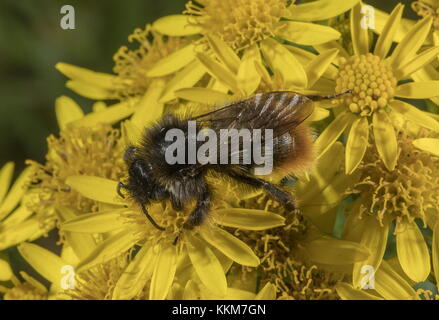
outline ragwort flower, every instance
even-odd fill
[[[400,114],[419,125],[435,131],[439,130],[439,123],[420,110],[406,102],[396,98],[425,99],[437,96],[439,91],[439,81],[401,82],[435,58],[439,52],[439,46],[417,54],[427,35],[432,22],[431,18],[426,18],[420,21],[409,31],[390,56],[388,56],[394,36],[402,14],[403,6],[399,5],[394,9],[390,18],[372,53],[369,49],[368,31],[362,28],[360,22],[361,3],[351,10],[351,29],[355,55],[340,58],[339,72],[336,78],[336,92],[340,93],[352,89],[352,95],[348,95],[340,99],[340,112],[336,113],[336,118],[322,133],[317,140],[316,144],[322,154],[348,129],[346,156],[346,172],[351,173],[357,168],[364,156],[369,138],[369,131],[372,131],[378,152],[386,167],[390,170],[395,169],[398,152],[397,137],[390,118],[393,112]]]
[[[345,228],[345,238],[358,241],[370,249],[372,253],[366,264],[378,269],[382,261],[386,247],[391,223],[395,221],[396,248],[400,265],[409,278],[416,282],[424,282],[430,273],[430,255],[428,247],[421,230],[428,226],[434,231],[434,222],[439,212],[439,194],[438,190],[439,178],[439,158],[431,153],[417,148],[413,143],[417,138],[432,136],[424,128],[413,132],[407,125],[397,136],[399,150],[394,171],[390,171],[383,165],[374,146],[370,146],[362,164],[357,169],[361,174],[360,181],[352,191],[360,196],[355,201],[351,209]],[[362,265],[356,264],[354,268],[354,286],[358,287],[361,276],[360,272]]]

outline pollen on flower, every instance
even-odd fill
[[[236,50],[240,50],[266,38],[275,35],[278,30],[282,27],[279,23],[281,17],[289,17],[289,10],[287,9],[288,1],[282,0],[210,0],[206,1],[199,1],[202,5],[192,1],[187,2],[185,13],[195,16],[191,23],[202,27],[205,34],[214,34],[218,36],[231,47]]]
[[[397,81],[389,65],[378,56],[369,53],[365,55],[353,56],[348,59],[341,59],[339,74],[337,79],[336,92],[341,93],[352,89],[353,93],[342,98],[342,102],[346,104],[351,112],[364,116],[370,116],[373,112],[379,108],[383,108],[387,106],[389,101],[394,95]]]
[[[419,0],[421,1],[413,1],[411,4],[412,10],[415,11],[417,15],[423,18],[426,17],[433,17],[433,27],[435,30],[439,30],[439,5],[433,6],[434,3],[431,3],[431,1]]]
[[[91,268],[81,273],[76,274],[74,282],[73,289],[68,289],[57,294],[59,299],[86,300],[111,300],[117,282],[128,265],[130,260],[130,254],[126,253],[104,263]],[[141,290],[133,299],[146,299],[147,295],[146,290]]]
[[[20,273],[24,280],[25,281],[20,281],[17,277],[13,276],[11,280],[12,280],[13,286],[12,288],[7,288],[0,285],[0,293],[4,293],[3,300],[46,300],[48,296],[47,295],[47,291],[42,290],[42,287],[37,287],[31,283],[36,280],[31,279],[28,275],[23,272]]]
[[[335,285],[339,279],[337,275],[322,270],[308,262],[302,244],[306,238],[308,230],[308,225],[299,212],[286,214],[286,223],[284,227],[274,229],[256,233],[247,231],[238,230],[239,238],[251,247],[257,256],[261,257],[261,263],[258,269],[258,276],[261,283],[260,288],[269,282],[276,285],[279,299],[299,299],[316,300],[320,299],[331,300],[339,299],[335,289]],[[283,207],[278,203],[268,198],[264,193],[251,199],[239,202],[242,207],[264,210],[280,214],[286,213]],[[242,267],[243,277],[252,270]]]
[[[405,129],[405,133],[401,132],[398,136],[399,155],[395,171],[389,172],[379,157],[374,146],[370,146],[360,170],[362,170],[362,179],[355,187],[355,192],[365,196],[366,202],[360,207],[360,214],[374,214],[380,222],[387,215],[397,219],[407,218],[410,222],[419,217],[425,222],[425,213],[428,208],[439,212],[439,191],[437,187],[439,183],[439,158],[425,151],[417,149],[411,142],[416,138],[428,137],[429,133],[423,130],[415,136],[411,136]]]
[[[145,75],[151,67],[158,61],[181,48],[189,42],[186,38],[178,37],[166,37],[152,30],[151,26],[147,25],[144,29],[137,28],[128,38],[128,42],[137,42],[139,46],[137,49],[131,50],[126,46],[121,46],[113,57],[115,64],[113,71],[118,75],[121,80],[121,86],[117,93],[121,99],[129,97],[143,94],[146,90],[151,82],[155,78],[149,78]]]
[[[52,226],[58,220],[57,209],[61,206],[69,207],[80,213],[92,212],[98,210],[96,202],[80,195],[79,193],[71,189],[65,182],[67,177],[77,175],[91,175],[116,180],[120,179],[124,175],[125,165],[123,158],[123,146],[119,130],[113,128],[109,125],[98,125],[92,128],[81,127],[81,128],[72,127],[62,131],[59,138],[52,135],[48,137],[48,151],[45,165],[30,161],[26,162],[35,168],[33,178],[29,185],[30,191],[28,197],[27,205],[36,212],[42,226]]]

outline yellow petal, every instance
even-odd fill
[[[348,138],[345,155],[346,159],[346,165],[345,170],[346,174],[352,173],[358,166],[361,162],[365,154],[368,144],[369,129],[369,125],[367,117],[360,117],[354,121],[351,128]]]
[[[354,264],[353,275],[353,286],[360,289],[367,283],[362,283],[362,280],[368,273],[363,270],[364,266],[370,266],[376,271],[379,267],[382,261],[386,248],[389,229],[389,224],[385,223],[382,227],[374,215],[363,218],[363,230],[361,237],[360,244],[362,245],[370,251],[371,255],[364,261]]]
[[[402,41],[402,40],[409,31],[415,24],[416,21],[411,20],[403,18],[399,25],[396,32],[394,36],[394,41],[398,43]],[[379,33],[377,34],[382,34],[389,18],[389,14],[383,11],[382,11],[375,7],[374,9],[375,21],[375,28],[374,32]]]
[[[62,97],[57,98],[55,104],[55,108],[58,125],[61,130],[65,129],[66,125],[74,121],[81,119],[85,115],[80,107],[74,100],[70,98],[65,96],[60,96]]]
[[[308,77],[308,87],[312,87],[322,76],[326,70],[331,64],[338,55],[339,50],[333,49],[324,52],[318,56],[315,57],[310,63],[306,65],[306,70]]]
[[[117,81],[117,76],[109,74],[97,72],[88,69],[65,63],[56,63],[55,68],[66,76],[73,80],[77,80],[78,82],[82,82],[92,86],[109,89],[113,89],[116,81]]]
[[[71,246],[75,255],[81,260],[85,258],[94,250],[96,246],[96,242],[94,236],[94,235],[82,233],[72,232],[64,232],[64,236],[67,244]],[[77,217],[73,210],[69,208],[65,207],[58,207],[57,211],[61,217],[62,221],[72,220]]]
[[[227,281],[222,267],[216,256],[208,246],[207,243],[195,236],[187,235],[188,242],[187,247],[188,253],[197,274],[204,285],[213,293],[220,296],[224,296],[227,291]]]
[[[3,228],[7,228],[12,227],[21,223],[24,221],[34,213],[27,205],[20,205],[17,209],[12,212],[8,217],[3,220],[1,224]]]
[[[161,95],[163,91],[165,84],[164,80],[160,79],[157,79],[151,83],[143,96],[140,100],[132,117],[131,116],[131,121],[137,128],[142,129],[147,127],[162,117],[164,110],[164,104],[159,102],[158,102]]]
[[[211,48],[217,57],[232,73],[237,74],[240,64],[240,59],[235,53],[223,40],[216,36],[212,34],[206,34],[205,36],[208,40]]]
[[[74,126],[80,127],[82,126],[91,127],[95,126],[100,123],[113,124],[117,122],[130,116],[135,110],[134,106],[138,103],[139,99],[128,99],[126,101],[109,106],[105,110],[99,111],[101,112],[90,113],[86,115],[82,118],[78,120],[71,123]]]
[[[310,52],[300,48],[293,46],[287,45],[289,46],[284,46],[291,52],[292,52],[302,65],[307,65],[316,58],[316,55]],[[334,79],[336,78],[338,74],[338,70],[335,66],[330,64],[326,69],[322,75],[329,79]],[[335,49],[341,51],[340,48],[335,48],[331,46],[332,47],[326,48],[326,47],[322,50],[316,49],[320,52],[330,51]],[[332,43],[333,43],[337,41],[333,41]]]
[[[311,172],[309,182],[299,180],[296,187],[296,194],[299,199],[301,199],[301,204],[304,205],[308,204],[321,194],[323,189],[325,189],[335,177],[342,161],[344,152],[343,145],[339,142],[335,142],[319,160],[318,164]]]
[[[439,54],[439,47],[434,47],[424,51],[418,55],[406,64],[400,67],[394,71],[394,73],[397,79],[404,79],[411,75],[426,65],[427,65],[435,59],[436,59]]]
[[[350,264],[363,261],[368,258],[370,254],[368,250],[362,246],[354,242],[344,240],[334,239],[327,237],[323,237],[321,238],[310,242],[305,245],[306,251],[310,259],[311,260],[317,263],[332,265],[339,265]]]
[[[387,300],[405,300],[414,299],[417,295],[413,288],[394,270],[391,267],[385,260],[383,260],[380,267],[375,274],[375,290]]]
[[[255,66],[256,61],[260,62],[261,58],[259,49],[256,44],[255,44],[250,47],[246,49],[243,55],[242,60],[239,66],[237,77],[238,84],[239,88],[247,95],[250,95],[255,92],[259,85],[261,80],[261,76],[257,70]]]
[[[224,84],[230,89],[235,92],[239,92],[237,84],[236,76],[230,71],[221,64],[210,57],[206,54],[200,52],[195,55],[205,68],[208,73],[213,77]]]
[[[319,158],[333,145],[340,136],[346,129],[356,118],[354,114],[350,112],[344,112],[336,117],[326,128],[320,135],[315,142],[315,146],[319,153]]]
[[[63,267],[67,265],[62,259],[53,253],[37,245],[30,243],[23,243],[18,246],[18,250],[23,258],[40,274],[49,281],[56,287],[61,287],[61,282]]]
[[[430,257],[426,242],[425,241],[420,229],[414,221],[410,223],[398,223],[396,231],[396,239],[398,259],[404,271],[411,280],[418,282],[425,281],[430,273]]]
[[[210,244],[216,248],[228,257],[234,261],[240,264],[253,267],[258,266],[260,262],[257,256],[253,252],[246,244],[229,233],[228,232],[217,227],[211,227],[207,228],[200,228],[200,233],[203,238]]]
[[[121,218],[121,214],[125,209],[118,209],[114,210],[95,213],[82,214],[61,224],[60,230],[67,231],[83,233],[104,233],[116,230],[122,228],[126,226],[123,222]]]
[[[196,84],[206,73],[205,69],[201,63],[197,60],[198,61],[194,61],[184,68],[177,73],[166,85],[160,98],[159,103],[166,103],[176,98],[174,92],[180,89],[185,88],[189,88]]]
[[[201,32],[200,28],[196,26],[190,25],[188,19],[189,21],[190,16],[186,15],[168,15],[157,20],[152,24],[153,29],[165,35],[172,36],[186,36],[193,35],[197,34]]]
[[[0,251],[5,249],[16,245],[24,241],[30,241],[35,239],[45,233],[45,231],[40,229],[40,223],[36,218],[32,218],[25,221],[19,224],[7,229],[3,229],[0,235]]]
[[[422,82],[411,82],[400,85],[396,88],[395,96],[404,98],[415,99],[427,99],[439,96],[439,81],[426,81]]]
[[[385,25],[385,26],[379,38],[375,47],[374,54],[377,55],[383,59],[385,59],[387,55],[394,40],[396,34],[400,26],[401,19],[404,8],[404,5],[398,4],[393,10]]]
[[[312,114],[309,118],[309,121],[320,121],[329,117],[330,113],[330,111],[326,109],[319,107],[314,107],[313,113]]]
[[[163,76],[168,75],[177,71],[186,66],[195,59],[194,52],[195,46],[194,44],[190,44],[166,56],[158,61],[147,71],[146,76],[149,77],[159,77]]]
[[[439,122],[432,118],[426,113],[411,105],[403,101],[398,100],[394,100],[389,103],[392,109],[400,113],[407,119],[413,122],[422,127],[435,131],[439,131]]]
[[[294,43],[302,45],[311,46],[320,44],[339,39],[341,35],[338,31],[328,26],[317,24],[305,22],[289,21],[285,21],[281,24],[283,25],[277,34],[281,38]]]
[[[167,295],[171,287],[175,274],[177,263],[177,259],[178,255],[177,250],[177,246],[171,244],[167,245],[163,245],[159,246],[159,251],[156,263],[154,269],[152,277],[149,296],[150,300],[163,300]]]
[[[0,281],[7,281],[11,279],[13,275],[12,271],[8,262],[2,259],[0,259]]]
[[[197,102],[209,105],[222,104],[226,103],[230,101],[232,97],[228,95],[218,91],[211,89],[199,87],[192,88],[188,88],[182,89],[175,91],[175,96],[190,101]]]
[[[98,264],[104,263],[119,255],[124,253],[136,244],[136,237],[132,234],[130,230],[122,230],[99,243],[90,255],[85,258],[77,267],[77,271],[81,272],[90,268]]]
[[[360,1],[356,6],[352,8],[350,16],[351,27],[351,31],[352,43],[355,55],[361,55],[369,53],[369,38],[368,34],[369,30],[367,28],[363,28],[361,21],[364,17],[361,12],[363,7]]]
[[[384,110],[377,110],[373,115],[373,131],[377,150],[380,156],[388,170],[393,171],[396,165],[397,161],[398,151],[397,153],[398,147],[395,130],[387,114]]]
[[[30,178],[33,173],[32,167],[26,167],[20,175],[16,180],[0,206],[0,221],[6,216],[17,206],[21,199],[25,191],[25,187],[26,183],[28,183]],[[9,173],[5,173],[6,175]],[[6,169],[9,170],[11,169]]]
[[[301,88],[306,88],[308,81],[305,69],[304,68],[293,54],[281,44],[275,40],[269,38],[261,42],[261,49],[270,66],[274,73],[281,75],[284,82],[286,86],[290,85],[295,86]]]
[[[0,171],[0,203],[2,202],[10,186],[10,185],[14,171],[15,166],[14,162],[9,162],[4,165],[3,166]]]
[[[276,288],[273,284],[269,283],[268,283],[259,291],[260,292],[256,295],[255,300],[275,300],[276,298]]]
[[[429,152],[436,156],[439,156],[439,139],[429,138],[420,138],[422,139],[417,139],[413,141],[413,145],[418,148],[425,151]]]
[[[342,300],[383,300],[383,298],[373,295],[369,293],[365,290],[361,290],[355,289],[350,285],[346,283],[342,282],[339,282],[336,286],[335,288],[338,295],[340,296]]]
[[[114,93],[113,89],[109,89],[89,84],[85,82],[74,80],[70,80],[66,82],[66,87],[78,94],[89,99],[98,100],[115,99],[117,98]]]
[[[410,30],[396,48],[392,54],[390,62],[392,66],[397,69],[408,62],[413,58],[424,42],[430,31],[432,23],[432,19],[428,17],[421,20],[412,28]]]
[[[360,1],[358,0],[351,0],[341,1],[335,2],[331,0],[318,0],[320,1],[315,1],[292,6],[290,10],[291,10],[292,16],[295,20],[306,21],[313,21],[326,20],[333,17],[337,16],[347,11]]]
[[[111,180],[103,178],[92,176],[71,176],[66,179],[66,184],[71,187],[85,197],[94,200],[106,203],[115,204],[121,204],[121,200],[119,198],[116,191],[118,182]]]
[[[285,218],[279,215],[263,210],[250,209],[234,208],[228,208],[226,209],[221,209],[213,211],[212,214],[215,214],[216,220],[215,218],[216,223],[224,226],[248,230],[263,230],[276,227],[283,226],[285,222]]]
[[[144,287],[147,281],[151,279],[154,269],[156,256],[155,256],[153,248],[150,243],[145,243],[123,272],[116,284],[113,293],[112,300],[124,300],[131,299],[137,295]]]

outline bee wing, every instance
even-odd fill
[[[197,116],[191,119],[203,122],[210,122],[210,126],[214,129],[258,129],[273,129],[273,137],[278,137],[293,129],[307,119],[313,113],[313,102],[305,96],[286,91],[279,91],[259,94],[247,99],[235,102],[205,114]]]

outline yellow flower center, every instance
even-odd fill
[[[62,299],[85,300],[111,300],[117,282],[128,265],[129,263],[129,253],[123,254],[103,264],[98,265],[81,273],[75,275],[74,288],[62,291],[58,294],[58,298]],[[144,290],[133,299],[139,299],[141,298],[146,299],[147,296]]]
[[[201,5],[189,0],[187,4],[185,13],[194,15],[193,24],[201,26],[206,34],[212,33],[218,36],[236,51],[247,47],[270,36],[274,36],[281,26],[279,23],[280,19],[289,15],[289,10],[287,9],[288,1],[282,0],[208,0],[206,1],[200,1]]]
[[[11,279],[13,286],[12,288],[7,288],[1,285],[0,286],[0,293],[4,293],[3,300],[47,300],[47,293],[44,288],[40,283],[40,288],[32,283],[37,280],[30,277],[24,272],[19,272],[23,279],[22,281],[18,279],[14,274]]]
[[[429,3],[429,1],[424,1],[420,0],[422,1],[413,1],[411,4],[412,10],[416,12],[419,16],[423,18],[426,17],[433,17],[433,27],[435,30],[439,30],[439,7],[434,8],[434,3]]]
[[[132,50],[126,46],[122,46],[113,57],[115,64],[113,70],[119,77],[121,81],[117,94],[121,99],[133,96],[142,95],[154,79],[146,76],[147,71],[158,61],[181,48],[188,43],[188,39],[180,37],[166,37],[152,30],[150,24],[143,29],[137,28],[128,38],[128,42],[138,42],[139,48]]]
[[[35,168],[35,173],[30,184],[30,193],[28,198],[28,206],[35,210],[40,219],[41,225],[51,225],[57,220],[56,207],[63,206],[73,208],[82,213],[91,212],[97,210],[97,203],[82,196],[77,192],[71,189],[65,182],[67,177],[77,175],[88,175],[117,180],[124,176],[125,166],[123,159],[123,146],[119,130],[114,129],[109,125],[99,125],[92,128],[83,127],[79,128],[72,127],[62,131],[59,138],[52,135],[48,137],[48,152],[46,156],[46,163],[42,165],[32,161],[26,162]]]
[[[389,172],[385,167],[375,149],[371,146],[366,154],[364,161],[365,164],[360,168],[362,171],[362,180],[355,188],[360,195],[364,196],[365,202],[360,209],[360,215],[366,213],[374,213],[381,222],[386,214],[394,218],[400,219],[404,217],[412,221],[417,218],[419,218],[425,221],[425,214],[427,210],[433,210],[439,214],[439,191],[437,187],[439,184],[439,158],[428,152],[417,149],[412,143],[413,138],[401,133],[398,135],[399,155],[398,160],[395,170]],[[421,138],[429,135],[424,132],[419,133],[416,138]]]
[[[307,263],[307,258],[302,245],[307,236],[308,230],[308,225],[299,212],[285,212],[284,207],[264,194],[246,200],[240,201],[239,207],[265,210],[283,215],[287,218],[285,227],[259,232],[238,230],[239,238],[251,247],[257,256],[261,258],[261,263],[258,269],[258,273],[262,288],[268,281],[276,285],[279,299],[305,299],[309,300],[324,299],[339,299],[334,288],[339,278],[332,274],[319,269],[311,263]],[[254,270],[242,267],[243,277],[247,277],[246,273],[250,273]]]
[[[390,99],[394,96],[394,92],[396,87],[397,81],[390,68],[386,62],[379,57],[369,53],[367,55],[353,56],[348,59],[341,59],[339,74],[337,81],[336,90],[339,94],[348,90],[354,91],[351,95],[346,95],[342,100],[348,107],[351,112],[365,116],[371,115],[376,109],[386,107]]]

